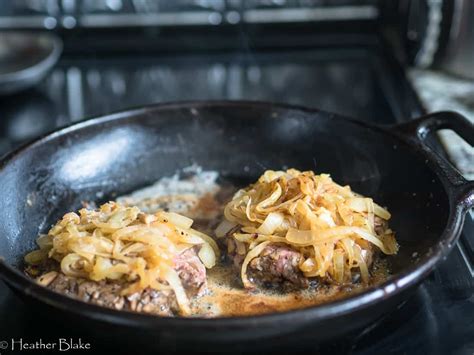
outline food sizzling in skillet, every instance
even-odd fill
[[[349,186],[339,186],[327,174],[315,175],[312,171],[301,172],[294,169],[285,171],[266,171],[255,184],[238,191],[225,208],[225,220],[216,230],[217,237],[226,237],[227,252],[241,271],[241,277],[244,287],[250,289],[258,286],[274,288],[293,289],[307,288],[311,281],[341,284],[349,284],[361,277],[362,282],[367,284],[370,278],[369,271],[379,251],[389,255],[397,253],[398,248],[393,231],[388,228],[389,212],[375,203],[370,199],[352,192]]]
[[[328,265],[324,277],[306,275],[300,267],[311,255],[299,247],[282,240],[287,235],[275,227],[272,238],[269,230],[263,232],[261,228],[270,228],[266,220],[270,213],[263,214],[255,213],[257,204],[245,203],[245,218],[248,206],[252,220],[257,216],[262,222],[242,219],[239,225],[232,215],[228,220],[223,217],[224,207],[227,201],[226,217],[233,208],[239,208],[238,199],[254,190],[259,182],[241,191],[232,199],[233,188],[219,186],[216,182],[217,172],[199,172],[184,180],[177,177],[163,178],[154,185],[118,199],[119,204],[111,203],[112,208],[137,210],[136,204],[141,211],[133,223],[150,222],[156,218],[163,218],[163,211],[178,212],[195,220],[192,228],[213,236],[215,226],[224,219],[216,230],[217,240],[227,257],[217,261],[216,267],[206,270],[200,252],[204,245],[215,247],[205,236],[201,244],[182,246],[182,252],[175,254],[169,266],[177,273],[187,300],[166,281],[161,278],[159,287],[143,282],[140,273],[109,274],[99,280],[93,273],[83,274],[63,273],[57,253],[51,252],[52,258],[46,258],[44,252],[50,248],[44,237],[40,237],[39,242],[42,251],[32,253],[27,259],[33,265],[27,266],[27,272],[42,284],[56,291],[92,303],[121,310],[130,310],[162,315],[193,315],[209,317],[258,314],[307,307],[343,297],[385,280],[388,274],[387,264],[378,254],[376,247],[355,236],[345,235],[345,239],[351,238],[352,242],[344,241],[344,245],[360,248],[360,254],[366,264],[368,278],[358,279],[361,272],[354,251],[352,268],[346,267],[343,274],[345,278],[340,282],[331,274],[333,270]],[[338,218],[351,220],[353,227],[369,228],[371,220],[376,236],[385,243],[392,241],[392,251],[396,251],[396,245],[386,220],[378,216],[387,212],[367,199],[352,193],[349,188],[333,184],[328,176],[322,175],[316,178],[313,173],[303,173],[323,181],[317,189],[320,195],[317,217],[327,223],[332,217],[334,224],[340,223]],[[340,188],[351,201],[351,208],[361,210],[334,217],[323,208],[333,211],[322,196],[334,199]],[[271,177],[287,175],[285,192],[273,203],[273,207],[289,197],[296,202],[301,198],[290,188],[294,182],[288,182],[289,175],[301,173],[291,170],[287,172],[266,172],[260,179],[268,179],[269,186],[275,183]],[[242,263],[246,255],[248,259],[246,290],[242,282]],[[273,196],[273,188],[259,192],[261,201]],[[181,227],[188,227],[189,220],[173,214]],[[261,249],[259,254],[254,257],[247,256],[260,245]],[[113,258],[107,267],[114,267],[122,261]],[[301,206],[291,208],[296,217]],[[238,271],[228,262],[230,258],[238,267]],[[360,226],[364,216],[369,224]],[[275,209],[276,213],[286,214],[285,210]],[[131,290],[132,284],[144,286]],[[191,235],[203,236],[189,229]],[[306,226],[296,223],[292,228]],[[308,197],[303,197],[301,201],[308,202]],[[71,219],[71,214],[66,214],[66,220]],[[326,258],[328,264],[335,259]],[[344,212],[344,207],[335,205]],[[213,248],[214,256],[219,252]],[[242,242],[242,235],[248,239]],[[305,191],[312,187],[302,187]]]
[[[60,292],[68,293],[90,302],[119,309],[134,309],[137,301],[144,304],[141,308],[145,311],[162,314],[190,315],[189,297],[201,295],[206,292],[206,269],[214,266],[219,253],[217,246],[213,239],[191,228],[193,221],[187,217],[171,212],[160,211],[154,214],[143,213],[136,207],[126,207],[110,201],[95,210],[81,209],[78,214],[72,212],[67,214],[44,235],[40,236],[37,241],[40,248],[25,256],[25,261],[32,266],[45,267],[46,263],[57,262],[58,270],[43,274],[37,279],[40,283]]]

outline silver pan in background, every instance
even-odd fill
[[[62,51],[62,42],[58,37],[51,33],[41,32],[34,33],[30,32],[15,32],[5,31],[0,33],[0,94],[11,94],[31,87],[35,85],[44,78],[50,69],[55,65],[59,58]]]

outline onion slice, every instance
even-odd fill
[[[225,236],[228,232],[237,226],[237,224],[233,222],[228,221],[227,219],[223,219],[219,225],[217,227],[215,231],[215,234],[217,238],[221,238]]]
[[[248,252],[243,262],[241,269],[241,277],[243,284],[245,288],[253,288],[252,284],[249,280],[247,276],[247,270],[249,262],[260,255],[259,254],[272,242],[268,241],[265,241],[267,242],[263,242]]]
[[[203,244],[198,253],[198,256],[205,266],[205,267],[209,269],[215,266],[216,262],[216,255],[214,251],[210,245],[206,243],[207,244]]]
[[[181,279],[179,277],[176,271],[172,268],[168,268],[165,273],[165,279],[169,284],[172,288],[175,294],[182,315],[190,315],[189,301],[185,291],[182,285]]]
[[[284,220],[284,216],[280,213],[274,212],[272,212],[268,214],[263,223],[257,230],[257,233],[266,234],[273,234],[276,229],[280,227]]]

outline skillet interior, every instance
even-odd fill
[[[382,205],[388,206],[393,216],[391,223],[401,247],[399,254],[392,259],[392,271],[401,273],[412,269],[416,263],[428,257],[433,246],[438,243],[447,222],[449,211],[446,193],[440,181],[428,166],[426,161],[403,142],[381,130],[373,129],[359,123],[341,119],[327,113],[260,103],[190,103],[151,107],[113,115],[84,123],[49,136],[22,150],[6,163],[0,172],[0,184],[2,191],[0,214],[0,254],[8,264],[20,267],[23,255],[34,247],[34,241],[39,232],[47,230],[52,223],[67,211],[79,208],[83,200],[103,201],[154,182],[160,177],[174,174],[177,170],[195,163],[206,169],[217,170],[225,177],[235,181],[246,182],[254,180],[266,169],[278,169],[289,167],[314,170],[318,173],[329,172],[336,182],[351,185],[355,191],[371,196]]]

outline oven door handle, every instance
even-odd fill
[[[428,137],[439,130],[444,129],[451,129],[472,146],[474,145],[474,124],[466,118],[458,113],[447,111],[433,113],[401,124],[390,127],[392,131],[412,145],[426,157],[432,164],[436,172],[446,187],[449,195],[450,202],[465,213],[470,209],[474,207],[474,181],[466,180],[456,167],[448,160],[433,149],[427,142]]]

